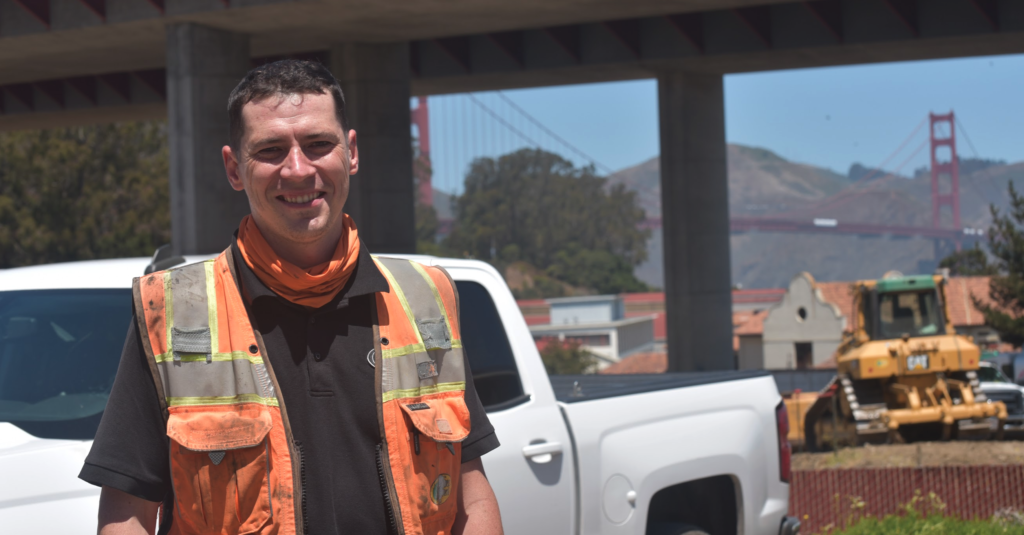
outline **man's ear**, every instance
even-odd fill
[[[244,191],[244,185],[239,173],[239,164],[235,153],[229,145],[225,145],[222,149],[222,155],[225,169],[228,180],[233,189],[240,191]]]
[[[347,142],[348,156],[350,165],[349,170],[349,175],[353,175],[357,173],[359,168],[359,158],[357,138],[357,134],[354,129],[350,129],[347,135]]]

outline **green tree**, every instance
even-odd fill
[[[549,375],[570,375],[591,373],[596,363],[595,357],[587,351],[580,348],[580,344],[574,341],[566,342],[561,341],[556,338],[551,338],[540,352],[546,370]]]
[[[415,220],[416,252],[420,254],[443,255],[443,249],[437,242],[437,234],[439,227],[439,221],[436,210],[424,197],[423,190],[430,183],[433,170],[429,157],[420,150],[419,139],[414,136],[412,145],[413,157],[413,179],[415,191],[415,201],[414,212]]]
[[[0,134],[0,268],[85,259],[151,255],[156,247],[170,241],[167,138],[165,123],[138,122]]]
[[[949,269],[952,276],[982,276],[993,275],[997,273],[997,268],[989,263],[987,255],[983,249],[976,243],[974,248],[954,252],[940,261],[939,267]]]
[[[447,242],[448,248],[457,254],[488,260],[498,264],[525,261],[570,284],[586,286],[602,292],[613,293],[647,288],[632,273],[633,267],[646,259],[646,241],[649,233],[638,228],[645,214],[638,205],[634,194],[620,185],[609,188],[605,179],[596,175],[592,167],[577,168],[557,154],[535,149],[523,149],[497,158],[481,158],[474,161],[466,178],[464,194],[457,201],[455,227]]]
[[[648,290],[648,286],[633,275],[633,267],[623,258],[605,250],[584,249],[578,243],[572,243],[565,249],[557,253],[552,264],[547,269],[547,273],[554,278],[576,286],[591,288],[602,294],[628,292],[642,292]]]
[[[989,247],[995,260],[994,265],[999,274],[992,277],[990,284],[990,297],[995,304],[994,306],[982,303],[975,297],[975,307],[982,311],[987,324],[999,332],[1003,341],[1019,347],[1024,343],[1024,196],[1018,194],[1011,181],[1009,185],[1010,206],[1007,214],[1002,214],[994,205],[990,206],[993,222],[988,234],[989,238]]]

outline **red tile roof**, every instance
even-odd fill
[[[990,305],[994,304],[989,295],[990,277],[951,277],[947,286],[947,299],[951,318],[955,326],[980,326],[984,324],[984,318],[981,312],[975,308],[972,297],[976,297],[985,304]]]
[[[758,303],[774,303],[780,301],[787,291],[783,288],[773,288],[771,289],[759,289],[737,290],[732,290],[732,302],[735,304],[741,303],[745,304]]]
[[[550,315],[528,315],[524,314],[524,318],[528,326],[541,325],[549,325],[551,322]]]
[[[664,303],[664,292],[647,292],[645,293],[627,293],[621,295],[624,303],[636,303],[643,302],[647,303],[654,302]]]
[[[647,353],[638,353],[625,358],[599,371],[598,374],[636,374],[665,373],[667,370],[667,353],[663,352],[651,352]]]
[[[733,314],[734,336],[762,334],[764,329],[763,325],[764,321],[767,317],[769,310],[767,309],[752,311],[741,311],[750,313],[743,315],[739,311]]]

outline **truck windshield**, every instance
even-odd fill
[[[982,366],[978,368],[977,373],[978,379],[983,382],[993,382],[1012,383],[998,368],[986,366]]]
[[[105,290],[44,290],[0,292],[0,421],[12,423],[30,434],[42,438],[77,439],[88,440],[94,436],[114,380],[132,313],[130,288]]]
[[[944,332],[937,298],[934,291],[924,291],[920,292],[904,292],[884,293],[879,296],[879,322],[881,339],[891,339],[898,338],[906,334],[912,337],[936,335]]]

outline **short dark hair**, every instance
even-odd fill
[[[334,100],[336,117],[343,130],[347,132],[349,128],[345,108],[344,96],[339,83],[328,69],[319,62],[305,60],[285,59],[252,68],[232,91],[228,99],[229,137],[232,148],[238,150],[243,130],[242,109],[245,104],[277,95],[304,94],[324,94],[329,92]]]

